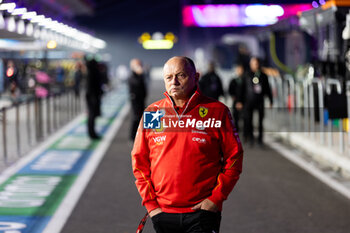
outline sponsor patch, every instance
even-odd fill
[[[208,113],[208,109],[202,106],[200,107],[199,108],[199,114],[203,119]]]
[[[161,129],[161,119],[164,115],[164,112],[159,110],[155,111],[145,111],[143,115],[143,125],[144,129]]]

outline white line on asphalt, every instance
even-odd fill
[[[303,159],[296,155],[295,153],[278,143],[274,142],[272,138],[268,137],[266,137],[268,145],[274,149],[278,152],[283,156],[312,175],[327,185],[334,190],[338,192],[347,198],[350,199],[350,190],[338,181],[332,178],[327,175],[322,171],[316,167],[311,165]]]
[[[44,230],[43,233],[59,233],[62,229],[73,210],[80,198],[88,183],[95,172],[99,164],[113,140],[130,108],[130,104],[126,104],[120,112],[117,118],[104,136],[102,140],[91,156],[91,157],[65,197],[57,210]]]
[[[70,130],[84,118],[85,114],[79,114],[75,119],[59,130],[53,134],[34,149],[27,155],[20,159],[15,163],[2,172],[0,176],[0,185],[21,169],[25,166],[36,157],[43,152],[56,141]]]

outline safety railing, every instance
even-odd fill
[[[5,107],[0,110],[0,156],[0,161],[6,164],[12,163],[27,152],[34,148],[39,143],[46,139],[51,134],[56,131],[69,122],[76,116],[82,112],[85,108],[84,100],[81,96],[81,94],[77,95],[71,89],[64,92],[50,95],[44,98],[32,98],[24,101],[14,102],[11,106]]]
[[[295,82],[292,76],[287,75],[283,77],[269,77],[270,85],[272,89],[274,100],[274,104],[270,114],[267,114],[266,131],[275,132],[296,132],[305,133],[309,138],[329,147],[334,148],[341,153],[350,153],[350,131],[348,124],[345,128],[345,123],[349,124],[350,110],[350,81],[346,82],[346,87],[342,91],[342,86],[340,81],[336,79],[327,79],[324,81],[318,78],[306,79],[300,82]],[[324,99],[326,94],[329,95],[333,89],[339,94],[346,90],[348,119],[338,119],[338,131],[336,131],[331,119],[325,119],[325,108]],[[318,118],[314,115],[317,114]]]
[[[310,130],[312,138],[315,139],[315,131],[319,132],[320,136],[320,142],[323,144],[325,142],[324,133],[324,123],[323,125],[324,119],[324,107],[323,94],[323,90],[322,81],[319,79],[313,79],[311,84],[309,86],[309,100],[311,112],[310,117]],[[318,110],[319,118],[319,130],[316,130],[315,125],[315,116],[314,114],[316,110]],[[318,108],[315,108],[314,91],[315,85],[317,85],[317,86]]]
[[[288,119],[289,124],[288,122],[289,129],[295,127],[295,122],[293,118],[295,110],[294,95],[295,97],[295,86],[293,78],[291,75],[285,75],[284,77],[285,81],[284,84],[284,92],[283,90],[284,98],[285,108]]]

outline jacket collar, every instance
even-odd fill
[[[183,111],[180,116],[175,109],[175,103],[168,93],[166,92],[163,93],[166,97],[168,104],[170,104],[173,108],[176,114],[178,115],[179,119],[185,114],[197,105],[199,97],[201,94],[201,92],[197,86],[197,88],[190,98],[189,99],[184,107],[185,107],[184,111]]]

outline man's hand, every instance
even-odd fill
[[[151,218],[156,215],[162,212],[161,208],[157,208],[149,212],[149,215]]]
[[[213,212],[217,212],[218,211],[218,207],[210,200],[208,199],[204,199],[204,200],[196,205],[191,209],[196,210],[200,210],[200,209],[209,211]]]

